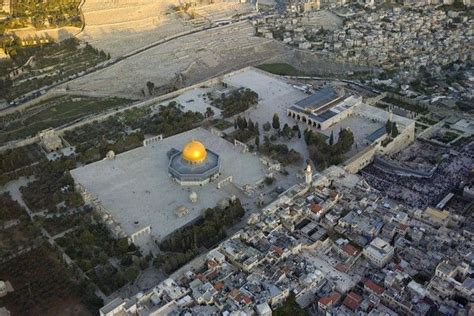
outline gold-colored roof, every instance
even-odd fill
[[[182,157],[187,161],[194,163],[198,163],[204,161],[206,158],[207,154],[205,146],[200,142],[195,140],[192,140],[185,145],[182,152]]]

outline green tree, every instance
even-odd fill
[[[153,95],[154,89],[155,86],[153,82],[149,81],[146,84],[148,91],[148,92],[150,96]]]
[[[390,120],[388,119],[385,126],[386,128],[386,133],[389,135],[391,135],[392,127],[393,126]]]
[[[393,138],[397,137],[399,133],[398,130],[397,126],[395,122],[393,122],[391,130],[391,137]]]
[[[282,131],[283,136],[284,136],[290,139],[293,137],[293,131],[289,126],[288,124],[285,124]]]
[[[209,118],[214,116],[215,113],[214,112],[212,108],[211,107],[207,107],[205,113],[205,117]]]
[[[271,129],[271,125],[270,122],[267,122],[263,124],[263,127],[264,131],[268,131],[267,132]]]
[[[272,121],[272,126],[275,130],[279,130],[280,128],[280,122],[279,117],[277,113],[276,112],[273,116]]]
[[[349,151],[352,146],[354,142],[354,136],[352,132],[348,129],[341,129],[339,136],[338,141],[335,146],[338,154],[341,154],[346,152]]]

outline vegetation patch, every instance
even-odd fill
[[[228,95],[223,95],[218,98],[212,99],[212,105],[222,110],[223,117],[229,117],[234,115],[245,111],[254,105],[258,104],[258,94],[255,92],[247,88],[242,88],[236,90],[232,92]]]
[[[68,79],[77,78],[77,74],[90,68],[106,60],[110,57],[105,53],[94,48],[88,44],[80,44],[79,40],[71,38],[58,43],[51,43],[42,45],[30,46],[22,46],[17,42],[10,43],[6,48],[7,53],[11,56],[11,60],[1,64],[0,71],[0,98],[3,98],[15,105],[29,100],[40,95],[40,90],[45,87],[60,83]]]
[[[74,180],[68,171],[64,171],[64,167],[60,162],[51,164],[45,163],[41,164],[36,174],[37,180],[30,183],[25,187],[21,187],[20,190],[26,203],[31,210],[36,211],[41,211],[46,210],[53,211],[57,210],[59,204],[63,202],[65,206],[72,208],[77,208],[83,205],[83,201],[81,195],[75,191]],[[75,165],[73,161],[68,161],[69,169],[73,169],[74,165]]]
[[[114,239],[104,225],[95,223],[90,218],[86,218],[76,230],[67,234],[56,241],[66,252],[107,296],[124,285],[128,282],[134,281],[138,275],[140,270],[148,267],[146,259],[142,257],[138,249],[132,244],[129,245],[126,238],[118,239]],[[116,260],[116,264],[112,266],[110,259]]]
[[[287,145],[283,144],[275,144],[271,143],[268,137],[264,137],[264,142],[259,148],[260,153],[270,158],[279,162],[284,165],[294,164],[299,162],[301,160],[301,156],[298,152],[293,149],[289,149]]]
[[[160,250],[167,252],[156,259],[154,263],[157,268],[161,268],[167,273],[173,272],[186,263],[192,258],[197,255],[199,248],[204,247],[208,249],[225,238],[226,236],[225,228],[230,227],[243,217],[245,212],[238,198],[235,202],[230,202],[229,206],[222,209],[218,207],[212,208],[208,208],[204,213],[203,218],[191,225],[180,229],[174,232],[160,244]]]
[[[0,280],[7,280],[12,284],[14,291],[0,299],[0,306],[5,306],[14,315],[58,315],[65,314],[67,310],[74,311],[78,315],[90,315],[103,305],[103,301],[95,296],[93,289],[87,282],[81,282],[67,269],[53,249],[46,246],[42,246],[13,259],[0,266]]]
[[[308,74],[295,68],[291,65],[286,63],[273,63],[269,64],[263,64],[256,67],[264,71],[278,75],[297,76],[307,76]]]
[[[234,121],[234,131],[224,137],[231,142],[235,140],[242,142],[246,142],[253,137],[258,137],[259,133],[259,127],[258,122],[254,123],[251,119],[247,119],[239,116]],[[258,147],[258,141],[257,144]]]
[[[0,194],[0,227],[2,222],[17,219],[24,216],[28,216],[25,210],[18,202],[13,200],[8,192],[3,192],[5,193]]]
[[[325,137],[312,131],[307,128],[304,132],[304,138],[309,150],[310,157],[321,170],[333,165],[339,164],[344,161],[344,154],[350,150],[354,142],[354,135],[349,129],[342,129],[339,133],[338,141],[334,143],[334,137],[332,133],[327,144]]]
[[[38,161],[44,157],[38,145],[30,145],[21,147],[14,149],[10,149],[0,153],[0,174],[11,172],[17,169],[22,168]]]
[[[434,125],[439,122],[438,121],[427,117],[425,116],[421,116],[423,117],[420,117],[416,120],[422,123],[424,123],[430,125]]]
[[[459,134],[456,133],[451,131],[444,131],[446,132],[433,136],[433,140],[434,139],[443,143],[447,144],[459,137]]]
[[[82,25],[81,21],[79,8],[80,0],[49,0],[40,2],[34,1],[11,1],[12,9],[12,19],[2,22],[4,28],[12,29],[25,27],[30,25],[36,28],[51,28],[67,26],[74,26],[79,27]]]
[[[130,100],[118,98],[96,98],[73,96],[61,96],[40,103],[27,109],[20,114],[14,114],[10,115],[8,120],[0,121],[0,143],[3,143],[36,135],[38,132],[51,127],[55,128],[74,121],[90,114],[96,114],[111,109],[118,108],[130,103]]]
[[[280,316],[292,315],[293,316],[305,316],[309,315],[309,313],[303,309],[299,307],[299,306],[296,302],[295,298],[292,294],[291,296],[287,298],[283,304],[278,308],[273,311],[273,315]]]
[[[224,130],[232,126],[233,126],[232,123],[226,120],[222,119],[215,119],[211,121],[212,126],[217,129],[222,130]]]
[[[79,213],[71,215],[60,215],[52,217],[42,218],[44,217],[35,217],[35,221],[39,222],[39,224],[46,229],[51,236],[54,236],[58,234],[66,231],[80,225],[82,223],[84,214],[82,213]],[[89,208],[88,211],[83,213],[91,214]]]

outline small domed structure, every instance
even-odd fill
[[[185,145],[183,149],[182,154],[183,159],[189,162],[194,163],[200,163],[204,161],[206,159],[207,153],[205,146],[200,142],[195,140],[192,140]]]
[[[189,196],[189,198],[192,203],[196,203],[198,199],[198,196],[196,192],[194,191],[192,191]]]
[[[6,295],[7,293],[7,287],[5,282],[0,280],[0,297],[2,297]]]
[[[107,152],[106,157],[107,160],[111,160],[115,159],[115,154],[113,150],[111,150]]]
[[[189,211],[188,210],[185,206],[181,205],[182,206],[177,206],[175,209],[175,215],[180,218],[181,218],[187,215]]]

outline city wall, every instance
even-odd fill
[[[368,165],[372,162],[377,151],[379,144],[372,144],[364,149],[348,160],[343,164],[345,171],[355,174],[356,173]]]
[[[79,27],[68,26],[64,27],[58,28],[39,30],[32,27],[25,28],[12,30],[9,30],[5,33],[12,34],[22,39],[47,38],[51,39],[55,41],[62,41],[69,38],[74,37],[80,33],[82,29]]]
[[[300,49],[289,49],[286,44],[276,40],[274,41],[283,47],[286,52],[287,53],[278,55],[267,60],[266,63],[287,63],[300,70],[309,73],[321,75],[348,74],[346,73],[350,71],[356,72],[359,71],[366,71],[371,69],[370,67],[358,65],[331,60],[319,53]]]
[[[381,142],[385,137],[381,139],[375,143],[367,147],[363,150],[345,162],[343,166],[346,171],[350,173],[356,173],[371,163],[374,159],[375,155],[379,153],[385,155],[391,155],[398,152],[403,149],[409,145],[414,142],[415,136],[415,122],[412,122],[401,131],[400,134],[384,147],[381,144]]]
[[[206,81],[197,83],[193,85],[150,99],[144,101],[140,101],[136,103],[118,110],[113,110],[109,112],[90,117],[74,123],[70,123],[63,126],[58,127],[54,129],[58,136],[62,136],[67,131],[73,130],[95,122],[101,122],[117,114],[119,114],[128,110],[140,108],[157,104],[177,97],[185,92],[201,87],[203,85],[215,85],[219,83],[224,79],[230,76],[244,72],[251,67],[246,67],[241,69],[212,78]],[[39,141],[39,136],[34,136],[32,137],[18,141],[13,141],[0,147],[0,152],[10,149],[12,149],[35,143]],[[66,94],[63,92],[52,91],[40,97],[42,99],[32,101],[29,105],[37,104],[37,102],[47,100],[47,99]]]

